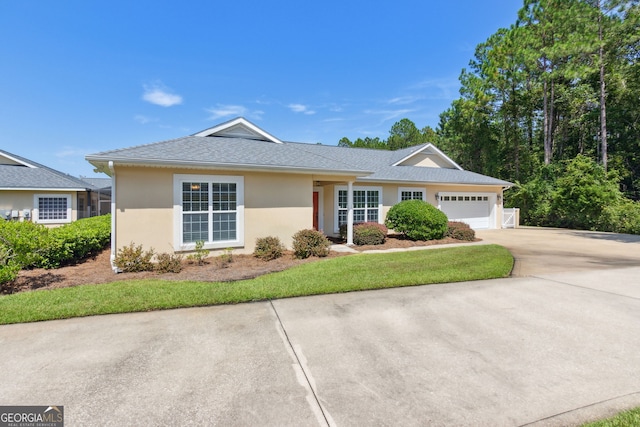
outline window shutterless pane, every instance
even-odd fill
[[[348,195],[346,190],[339,190],[338,195],[338,207],[342,209],[346,209],[348,206]]]
[[[372,208],[377,208],[379,203],[379,195],[378,191],[367,191],[367,207]]]
[[[214,215],[213,226],[213,241],[221,241],[234,240],[236,237],[236,213],[221,213]]]
[[[67,219],[67,197],[40,197],[38,200],[38,220],[63,220]]]
[[[339,210],[338,215],[338,224],[339,226],[347,223],[347,218],[348,214],[346,210]]]
[[[204,213],[200,213],[198,214],[183,214],[183,242],[188,243],[192,243],[199,240],[208,241],[208,214]]]

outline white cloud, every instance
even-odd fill
[[[444,78],[426,79],[410,87],[410,89],[419,90],[423,93],[423,98],[430,99],[434,99],[453,100],[459,96],[460,83],[457,77],[453,77],[449,78]]]
[[[64,146],[62,150],[55,152],[55,156],[59,158],[66,158],[71,157],[82,156],[86,155],[85,150],[81,150],[68,146]]]
[[[400,105],[404,105],[413,103],[421,99],[421,97],[417,96],[400,96],[391,99],[386,102],[389,104]]]
[[[142,99],[152,104],[167,107],[181,104],[183,100],[181,96],[173,93],[161,83],[155,83],[150,85],[144,85],[144,91]]]
[[[398,109],[396,110],[365,110],[364,113],[378,116],[382,116],[381,123],[390,120],[395,119],[402,116],[405,117],[409,113],[417,111],[413,109]]]
[[[315,111],[311,110],[308,109],[308,107],[302,104],[289,104],[288,107],[290,109],[294,112],[297,113],[302,113],[308,115],[312,115],[316,113]]]
[[[134,120],[141,124],[145,124],[158,121],[158,119],[156,118],[154,118],[139,114],[134,116]]]
[[[247,108],[243,106],[239,105],[227,105],[217,104],[216,107],[205,109],[210,114],[209,119],[214,120],[224,117],[233,116],[244,116],[247,112]]]

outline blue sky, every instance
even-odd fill
[[[476,46],[501,27],[513,25],[522,0],[397,1],[261,1],[29,0],[0,0],[0,148],[73,175],[93,176],[92,166],[83,159],[86,154],[164,140],[191,134],[241,115],[282,140],[335,145],[343,136],[353,139],[366,136],[386,138],[392,125],[406,116],[420,127],[437,126],[440,115],[458,95],[460,70],[468,65]]]

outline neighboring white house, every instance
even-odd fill
[[[110,212],[110,178],[84,179],[77,178],[0,149],[0,219],[22,221],[27,220],[42,224],[54,226],[67,223],[82,218]]]

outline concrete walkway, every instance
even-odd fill
[[[640,262],[635,266],[599,268],[597,259],[612,259],[607,244],[605,253],[566,257],[564,262],[555,262],[554,271],[538,269],[528,277],[348,293],[225,306],[106,316],[26,324],[0,326],[0,405],[64,405],[67,426],[136,425],[233,425],[314,426],[318,425],[543,426],[575,425],[640,404]],[[559,249],[565,245],[549,241],[564,238],[554,230],[503,230],[506,237],[513,232],[550,234],[542,240]],[[601,241],[621,244],[630,253],[640,245],[631,238],[612,235]],[[518,248],[521,266],[529,268],[525,248]],[[594,237],[566,235],[568,240],[577,238],[598,242]]]

